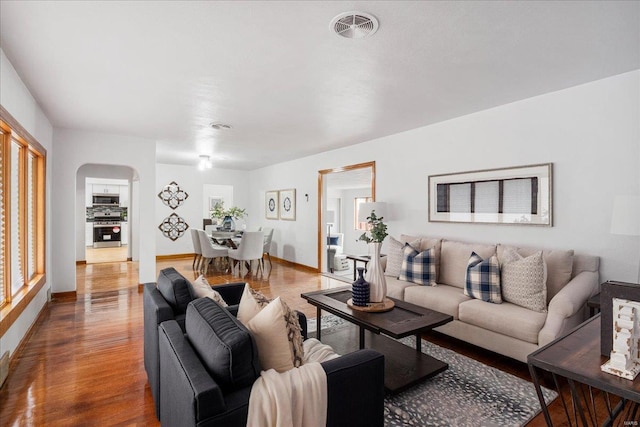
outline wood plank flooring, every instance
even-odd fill
[[[155,417],[153,403],[143,364],[143,303],[142,292],[137,283],[138,268],[136,263],[128,262],[77,265],[77,301],[53,300],[35,328],[34,332],[11,365],[9,377],[0,391],[0,426],[89,426],[132,425],[148,426],[159,425]],[[274,262],[270,272],[267,266],[267,275],[240,277],[236,275],[210,271],[207,278],[212,284],[246,281],[269,297],[281,296],[292,308],[303,311],[309,317],[315,317],[315,309],[298,295],[303,292],[345,285],[345,283]],[[433,332],[426,337],[433,342],[528,380],[529,376],[526,365]],[[157,269],[173,266],[190,280],[198,275],[191,269],[192,259],[158,261]],[[556,426],[567,426],[561,404],[556,401],[552,407],[552,417]],[[528,425],[545,426],[544,419],[540,414]]]

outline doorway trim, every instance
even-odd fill
[[[326,169],[318,171],[318,209],[317,216],[318,220],[317,227],[317,263],[318,271],[322,272],[322,234],[324,229],[323,226],[323,213],[325,208],[324,180],[326,175],[330,174],[356,170],[359,169],[371,168],[371,196],[374,202],[376,199],[376,174],[375,161],[361,163],[330,169]]]

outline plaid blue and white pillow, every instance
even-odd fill
[[[399,279],[422,285],[436,285],[436,269],[435,248],[431,248],[420,253],[407,243],[403,249],[404,256],[400,273]]]
[[[470,297],[493,303],[502,303],[501,289],[500,284],[500,269],[498,260],[495,255],[486,260],[484,260],[473,251],[468,263],[466,277],[466,282],[464,290],[464,294]]]

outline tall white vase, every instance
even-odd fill
[[[367,266],[367,271],[365,275],[365,279],[370,285],[370,302],[383,302],[387,291],[386,284],[386,280],[380,259],[381,246],[383,244],[378,242],[373,242],[369,244],[370,248],[371,259]]]

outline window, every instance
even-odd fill
[[[356,197],[354,201],[354,222],[356,230],[367,230],[367,222],[358,222],[359,214],[359,209],[361,204],[366,203],[372,202],[374,200],[370,197]]]
[[[0,250],[1,254],[0,259],[0,336],[9,326],[6,321],[7,317],[15,318],[18,316],[5,316],[8,312],[18,307],[22,310],[41,288],[45,281],[45,228],[45,170],[46,150],[13,119],[5,110],[0,107]]]

